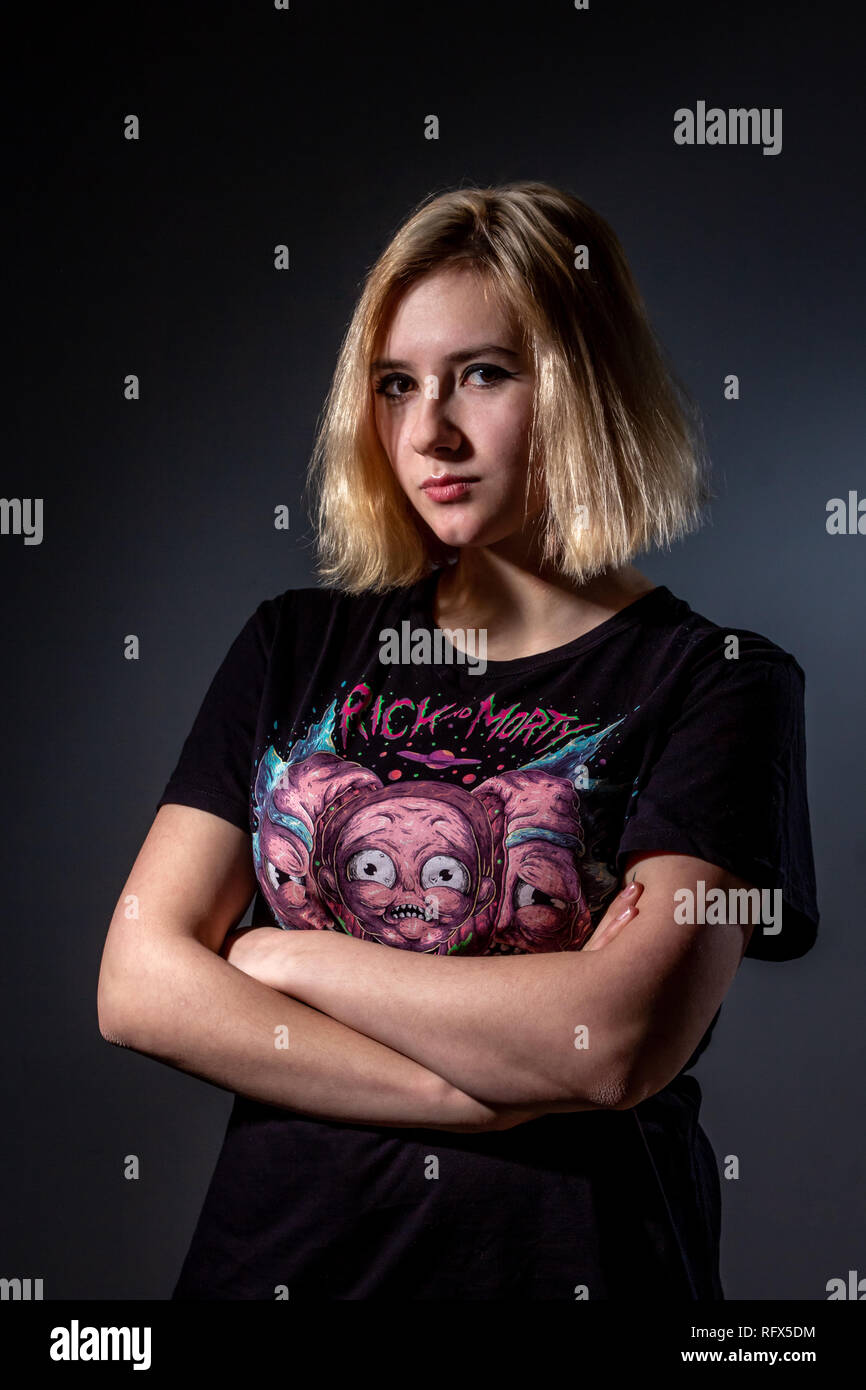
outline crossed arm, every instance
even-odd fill
[[[675,918],[675,893],[704,881],[707,893],[751,886],[721,868],[692,857],[659,853],[632,855],[624,876],[642,885],[624,922],[609,913],[582,951],[474,958],[417,954],[331,932],[249,928],[227,939],[222,954],[236,968],[436,1072],[456,1087],[491,1105],[538,1106],[540,1111],[570,1111],[601,1106],[626,1108],[665,1087],[688,1059],[721,1004],[749,941],[752,925],[679,924]]]

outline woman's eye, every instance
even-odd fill
[[[375,392],[390,402],[399,402],[411,393],[412,379],[404,375],[392,374],[377,381],[374,388]],[[501,381],[513,375],[495,364],[476,364],[466,370],[463,378],[464,382],[478,374],[493,374],[493,380],[481,381],[472,384],[481,389],[487,389],[497,386]],[[395,386],[408,388],[395,391],[389,389]]]
[[[404,392],[393,393],[388,389],[391,385],[408,382],[409,378],[402,376],[392,375],[381,379],[376,383],[375,388],[376,392],[389,400],[400,399]]]
[[[468,375],[473,375],[477,373],[495,373],[497,374],[493,381],[479,383],[483,386],[490,386],[495,384],[500,380],[511,375],[503,369],[495,365],[491,364],[489,365],[478,365],[469,369]]]

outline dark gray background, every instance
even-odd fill
[[[755,629],[795,654],[807,674],[808,777],[822,921],[817,948],[795,963],[744,962],[697,1074],[705,1093],[702,1121],[719,1158],[740,1156],[740,1180],[724,1182],[723,1277],[728,1298],[824,1299],[827,1279],[866,1269],[862,1216],[863,742],[865,536],[827,536],[826,501],[863,488],[863,81],[846,5],[744,3],[570,4],[390,6],[294,0],[287,14],[262,5],[160,5],[38,16],[9,52],[6,179],[13,212],[6,322],[12,353],[6,409],[5,496],[44,497],[45,535],[40,547],[0,536],[6,631],[3,1083],[5,1208],[0,1274],[44,1278],[45,1298],[167,1298],[187,1246],[231,1106],[227,1093],[100,1039],[95,987],[107,922],[208,682],[236,632],[262,598],[313,582],[313,534],[300,495],[318,413],[363,273],[420,197],[456,185],[540,178],[566,187],[600,210],[620,236],[661,338],[703,409],[718,496],[711,525],[670,552],[638,559],[638,566],[720,624]],[[702,99],[709,105],[783,107],[783,149],[675,146],[672,112]],[[141,375],[142,401],[122,400],[125,373]],[[291,246],[291,271],[271,268],[276,242]],[[126,113],[141,116],[141,141],[121,138]],[[141,660],[123,660],[125,634],[140,634]],[[141,1180],[123,1180],[123,1156],[140,1155]],[[741,401],[723,400],[722,380],[740,374]],[[273,508],[291,507],[290,533],[273,530]],[[439,142],[422,138],[429,112],[441,118]]]

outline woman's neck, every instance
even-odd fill
[[[433,614],[437,627],[487,629],[487,656],[492,661],[516,659],[550,650],[585,634],[657,586],[630,564],[608,571],[582,586],[552,571],[540,572],[538,567],[479,548],[461,550],[457,562],[441,571],[433,599]]]

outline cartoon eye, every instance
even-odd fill
[[[513,893],[513,903],[515,907],[534,906],[545,906],[563,910],[567,905],[564,900],[550,896],[538,888],[519,878]]]
[[[349,860],[346,869],[347,878],[351,880],[368,881],[375,882],[390,887],[396,882],[396,870],[393,862],[386,852],[375,849],[356,852]]]
[[[265,863],[265,869],[267,878],[270,884],[275,891],[279,891],[284,884],[289,881],[304,885],[305,879],[303,875],[299,875],[291,874],[281,870],[268,859]]]
[[[470,875],[465,866],[458,860],[450,856],[437,855],[430,858],[423,866],[421,874],[421,886],[425,889],[436,886],[452,888],[462,893],[468,892],[470,884]]]

